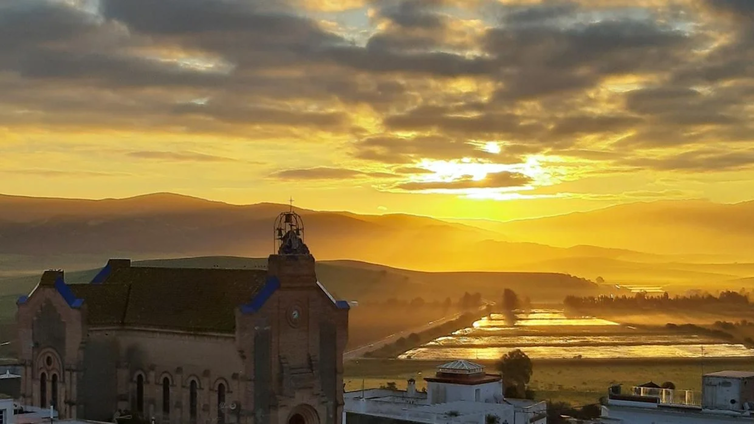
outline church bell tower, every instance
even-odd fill
[[[277,253],[269,256],[268,263],[268,271],[270,275],[278,278],[282,288],[316,286],[317,280],[315,272],[315,260],[304,241],[305,229],[302,217],[296,213],[291,205],[290,210],[280,214],[275,221],[274,229],[274,246]]]

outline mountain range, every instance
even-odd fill
[[[745,281],[754,274],[754,219],[754,202],[726,204],[698,201],[663,201],[622,205],[593,211],[537,219],[505,222],[466,220],[446,220],[410,215],[360,215],[349,212],[319,211],[295,208],[305,221],[305,241],[318,260],[353,260],[423,271],[506,271],[559,272],[594,279],[602,277],[609,282],[693,285],[703,282],[718,283],[733,280]],[[90,200],[24,197],[0,195],[0,277],[36,273],[45,268],[85,269],[100,266],[107,258],[116,256],[143,259],[214,255],[264,257],[274,249],[273,222],[280,212],[288,210],[289,206],[267,203],[235,205],[168,193],[160,193],[122,199]]]

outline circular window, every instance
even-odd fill
[[[288,316],[287,316],[289,324],[293,327],[297,327],[301,321],[302,315],[302,308],[297,305],[290,308],[288,312]]]
[[[730,402],[733,406],[734,405],[737,403],[735,399],[731,399]]]
[[[49,355],[48,355],[45,360],[46,364],[48,367],[52,366],[52,357]]]

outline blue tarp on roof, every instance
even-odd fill
[[[58,277],[56,280],[54,285],[57,290],[66,301],[70,307],[75,308],[79,308],[83,303],[83,299],[78,299],[70,289],[62,277]]]
[[[280,283],[277,277],[272,276],[268,276],[265,284],[256,296],[252,299],[250,303],[241,306],[241,312],[244,314],[254,313],[260,310],[265,303],[280,286]]]
[[[91,280],[90,284],[100,284],[104,282],[110,274],[111,272],[111,267],[109,263],[106,266],[101,269],[95,277]]]

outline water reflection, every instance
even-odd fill
[[[699,357],[704,346],[705,357],[745,357],[754,356],[754,352],[740,344],[725,343],[709,337],[661,332],[650,332],[620,325],[614,322],[591,317],[567,317],[559,310],[534,310],[526,314],[518,314],[516,322],[512,325],[506,323],[504,316],[496,314],[478,320],[470,327],[458,330],[451,335],[440,337],[420,347],[410,350],[399,356],[400,359],[442,360],[460,358],[486,360],[498,359],[505,353],[513,349],[520,348],[533,358],[548,359],[562,359],[575,358],[590,359],[653,358],[686,358]]]

